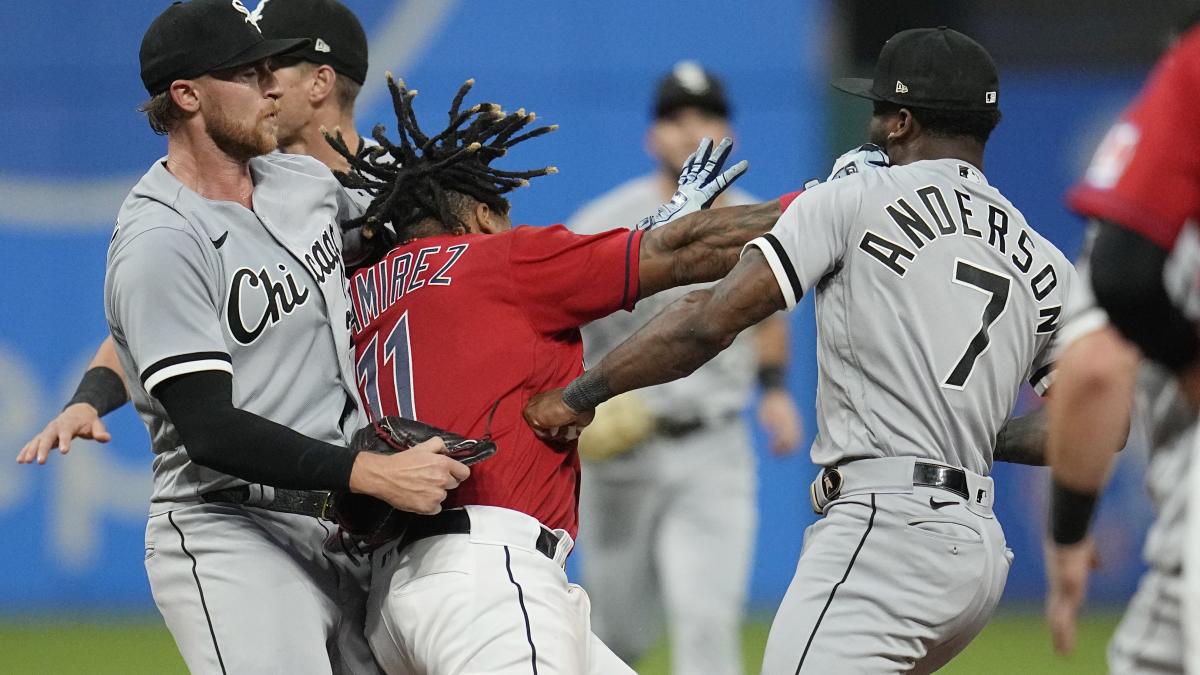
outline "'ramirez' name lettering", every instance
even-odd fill
[[[439,246],[423,247],[416,251],[393,252],[372,267],[357,271],[351,281],[351,293],[358,327],[365,327],[373,320],[408,294],[426,287],[448,286],[452,284],[451,270],[470,246],[465,243],[443,247]],[[445,260],[439,265],[435,261],[444,256]]]

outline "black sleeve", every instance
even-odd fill
[[[1176,371],[1181,370],[1195,361],[1198,349],[1196,329],[1169,297],[1163,281],[1168,252],[1139,234],[1109,222],[1099,221],[1091,258],[1091,281],[1098,304],[1106,311],[1114,326],[1148,357]]]
[[[202,371],[178,376],[162,382],[153,393],[162,403],[177,430],[190,459],[200,465],[249,481],[287,489],[346,490],[356,454],[350,449],[310,438],[281,425],[232,406],[232,375],[219,371]]]

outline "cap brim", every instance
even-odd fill
[[[271,57],[284,55],[303,49],[311,44],[311,39],[305,38],[296,38],[292,39],[269,39],[258,42],[252,46],[223,63],[214,66],[211,71],[225,70],[242,66],[260,61]]]
[[[835,88],[849,94],[874,101],[884,100],[872,92],[873,80],[866,78],[840,78],[831,81],[830,84]]]

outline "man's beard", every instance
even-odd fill
[[[212,110],[206,117],[207,130],[215,145],[223,152],[234,160],[243,161],[272,152],[277,148],[276,125],[267,121],[268,115],[278,111],[278,104],[274,104],[264,111],[251,123],[230,117],[221,109]]]

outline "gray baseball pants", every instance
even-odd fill
[[[274,512],[259,508],[217,504],[196,504],[151,516],[146,527],[146,566],[153,596],[191,674],[284,674],[379,673],[365,637],[365,615],[371,565],[364,557],[356,563],[343,553],[327,553],[322,546],[332,527],[312,517]]]
[[[824,508],[824,517],[807,529],[798,568],[771,627],[762,672],[769,675],[930,673],[949,662],[981,631],[1001,598],[1012,557],[992,510],[992,479],[966,472],[966,496],[938,488],[913,485],[914,457],[857,460],[838,467],[843,481],[840,492]]]

